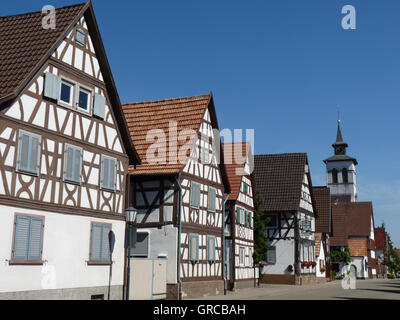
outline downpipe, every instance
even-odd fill
[[[178,194],[178,217],[179,221],[178,226],[178,257],[177,276],[177,280],[179,284],[179,289],[178,300],[182,300],[182,281],[180,276],[181,262],[181,235],[182,217],[181,219],[182,213],[182,188],[178,178],[176,176],[175,178],[175,182],[176,182],[179,189]]]
[[[222,210],[223,217],[222,218],[222,244],[223,248],[222,263],[222,267],[224,286],[224,295],[227,295],[227,283],[226,264],[226,252],[225,233],[225,207],[230,195],[230,193],[229,193],[223,203]]]

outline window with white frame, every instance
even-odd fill
[[[274,246],[272,246],[268,248],[267,253],[267,263],[270,264],[276,264],[276,247]]]
[[[74,91],[75,85],[71,82],[68,81],[64,79],[62,79],[61,82],[60,95],[59,99],[62,103],[72,107],[73,106],[74,98]]]
[[[78,95],[77,108],[82,111],[89,113],[91,109],[91,95],[92,95],[91,91],[87,89],[80,86],[79,89]]]

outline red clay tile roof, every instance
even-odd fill
[[[246,160],[246,155],[251,152],[250,143],[246,142],[239,142],[235,143],[221,143],[221,149],[223,153],[225,161],[225,166],[227,174],[231,188],[230,200],[236,200],[238,196],[243,175],[238,173],[244,168]],[[246,177],[250,179],[250,175]],[[235,162],[235,159],[240,160]],[[237,156],[234,155],[237,154]]]
[[[327,187],[313,187],[313,192],[315,200],[315,204],[318,212],[318,217],[316,220],[316,232],[331,233],[331,210],[330,193],[330,189]]]
[[[27,83],[36,72],[36,68],[43,64],[43,59],[47,59],[56,46],[62,39],[67,31],[76,23],[80,16],[88,7],[87,3],[75,5],[56,9],[56,29],[43,29],[42,24],[42,20],[44,16],[41,11],[37,12],[10,16],[0,17],[0,102],[11,99],[21,91],[23,86]]]
[[[382,250],[386,249],[386,233],[385,228],[379,227],[380,228],[375,228],[375,245],[377,250],[382,249]]]
[[[372,202],[347,202],[349,203],[340,202],[337,204],[333,204],[332,208],[333,228],[333,236],[330,241],[331,246],[347,246],[347,241],[348,237],[355,236],[369,237],[371,230],[371,217],[373,220],[373,215]]]
[[[253,175],[255,183],[255,189],[259,191],[264,201],[261,207],[264,211],[271,212],[288,211],[293,212],[299,210],[303,179],[305,171],[305,166],[308,162],[306,153],[291,153],[287,154],[276,154],[254,155],[254,168]],[[309,185],[312,199],[313,197],[311,178],[309,174]],[[316,210],[313,211],[317,214]]]
[[[122,106],[125,117],[133,142],[141,159],[141,164],[135,167],[131,166],[129,170],[132,175],[176,174],[182,171],[186,163],[181,164],[179,160],[175,163],[168,161],[172,147],[177,147],[177,150],[189,142],[189,138],[185,140],[176,139],[183,130],[192,130],[197,136],[207,108],[209,111],[213,129],[219,129],[215,109],[212,93],[205,95],[201,95],[163,100],[129,103]],[[149,148],[154,142],[146,139],[148,132],[152,129],[162,130],[165,134],[165,139],[159,139],[159,142],[164,142],[167,147],[166,154],[167,163],[156,163],[153,154],[147,155]],[[227,177],[222,154],[220,167],[222,180],[225,187],[225,192],[230,192],[229,182]],[[177,127],[176,132],[170,132],[169,125],[171,121],[176,123]],[[170,145],[170,139],[174,142]]]
[[[130,166],[130,173],[135,175],[148,174],[162,174],[177,173],[181,172],[185,165],[178,162],[174,164],[169,161],[166,163],[152,163],[154,158],[147,159],[147,150],[155,141],[145,141],[149,130],[156,129],[162,130],[165,134],[165,140],[159,140],[159,142],[165,143],[167,147],[167,160],[169,160],[169,151],[173,149],[169,145],[169,139],[173,139],[177,142],[178,150],[188,141],[180,141],[176,135],[170,135],[169,125],[170,121],[177,121],[177,134],[186,129],[193,130],[196,134],[199,130],[205,111],[210,105],[211,94],[208,95],[203,95],[165,100],[151,101],[125,104],[122,106],[126,120],[133,142],[142,161],[141,165],[136,166],[136,169]],[[175,147],[176,143],[171,145]]]

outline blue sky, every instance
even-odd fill
[[[399,168],[400,64],[400,0],[341,0],[232,1],[119,1],[106,1],[94,0],[93,5],[116,83],[122,102],[168,98],[213,92],[216,105],[220,128],[255,128],[255,150],[257,154],[268,153],[307,152],[314,185],[324,185],[326,178],[323,160],[333,154],[332,144],[336,136],[337,107],[340,105],[343,137],[349,145],[348,154],[358,159],[357,173],[359,201],[373,201],[376,226],[384,221],[396,246],[400,247],[400,172]],[[25,0],[2,2],[0,15],[6,15],[39,10],[47,3],[59,7],[83,1],[40,1]],[[347,3],[357,8],[357,30],[342,30],[341,25],[341,9]]]

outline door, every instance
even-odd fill
[[[131,258],[131,268],[129,290],[129,300],[153,300],[166,299],[167,293],[167,259],[145,259]]]

